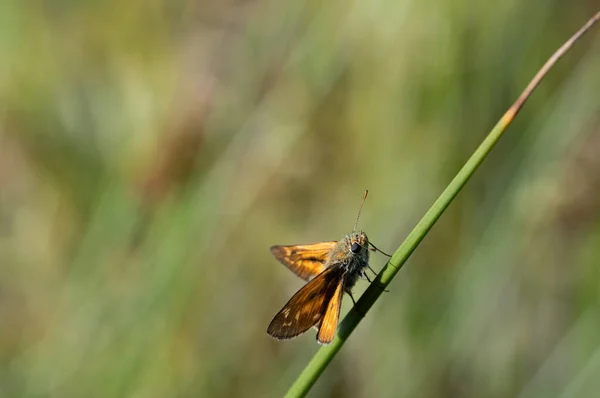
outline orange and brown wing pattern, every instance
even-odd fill
[[[277,339],[289,339],[295,337],[316,325],[321,324],[324,316],[328,310],[331,300],[341,288],[343,284],[343,269],[337,267],[327,269],[309,282],[295,294],[275,317],[271,322],[267,330],[268,334]]]
[[[286,266],[298,276],[307,281],[313,278],[323,272],[330,253],[337,243],[335,240],[328,242],[322,242],[314,244],[304,245],[276,246],[271,246],[271,251],[277,260]]]
[[[343,283],[339,283],[334,293],[328,302],[326,310],[320,325],[316,340],[321,344],[330,344],[334,337],[337,329],[343,294]]]

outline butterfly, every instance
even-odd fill
[[[318,330],[317,341],[321,344],[329,344],[334,338],[338,323],[343,294],[345,292],[349,294],[354,302],[351,291],[358,278],[367,278],[366,271],[369,266],[369,250],[379,250],[370,243],[366,234],[355,229],[368,191],[365,191],[353,231],[338,241],[330,241],[304,245],[274,246],[270,249],[275,258],[297,275],[308,282],[295,294],[274,317],[267,329],[267,333],[275,339],[284,340],[293,338],[305,332],[314,326]]]

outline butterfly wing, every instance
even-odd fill
[[[332,296],[328,301],[325,313],[319,327],[317,337],[317,341],[321,344],[329,344],[334,338],[338,323],[343,293],[343,283],[339,283],[336,288]]]
[[[336,241],[329,241],[306,245],[276,246],[271,246],[271,251],[275,258],[304,280],[308,281],[323,272],[330,253],[337,243]]]
[[[328,268],[318,275],[304,286],[289,300],[278,314],[273,318],[266,332],[271,336],[277,339],[289,339],[295,337],[316,325],[322,325],[325,314],[329,312],[331,299],[343,290],[343,280],[344,270],[340,267]],[[324,332],[323,342],[329,337],[329,333]],[[332,315],[327,320],[326,325],[331,325]],[[338,305],[341,301],[341,296],[337,299]]]

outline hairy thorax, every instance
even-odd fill
[[[328,263],[328,267],[339,266],[345,269],[346,276],[345,289],[347,290],[351,289],[359,278],[364,276],[364,272],[368,265],[369,253],[368,239],[365,233],[361,231],[349,234],[339,241],[335,248],[332,251]]]

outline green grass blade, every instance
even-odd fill
[[[335,338],[330,345],[321,347],[287,392],[286,397],[298,397],[305,396],[331,361],[363,317],[376,301],[383,291],[417,247],[490,152],[526,101],[547,73],[556,63],[573,45],[580,38],[600,19],[599,11],[576,33],[553,54],[535,76],[520,96],[494,127],[481,144],[416,226],[396,251],[375,280],[364,293],[341,323]]]

